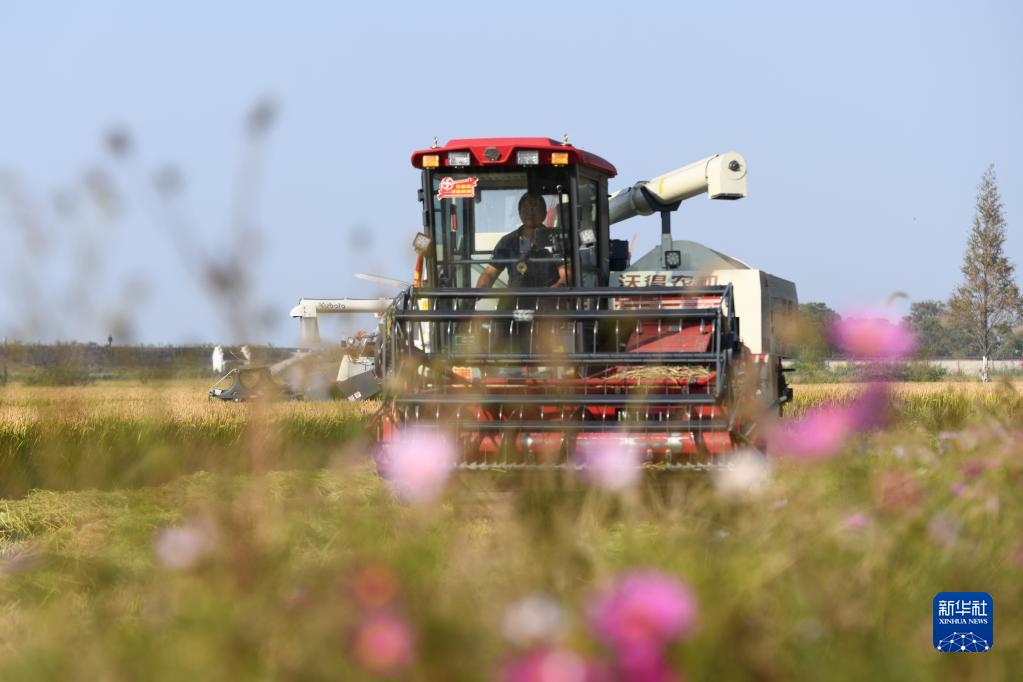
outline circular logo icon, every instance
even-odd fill
[[[516,271],[520,274],[524,274],[528,271],[528,266],[525,261],[521,261],[516,264]]]

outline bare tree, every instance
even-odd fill
[[[998,354],[1001,347],[1010,337],[1013,326],[1023,309],[1023,299],[1014,277],[1014,266],[1004,254],[1003,249],[1006,238],[1006,225],[993,164],[986,171],[979,186],[974,219],[961,270],[965,280],[954,292],[949,302],[950,322],[972,346],[969,350],[985,358],[990,358]]]

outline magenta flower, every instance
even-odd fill
[[[610,492],[620,492],[637,484],[642,476],[640,454],[635,444],[625,437],[579,442],[579,460],[586,468],[586,477],[595,485]]]
[[[899,322],[895,323],[876,315],[868,317],[849,317],[839,320],[831,330],[834,341],[845,354],[858,359],[893,361],[906,358],[916,350],[916,337],[906,324]]]
[[[409,667],[413,659],[415,639],[412,628],[403,617],[391,612],[378,612],[369,616],[359,627],[354,637],[353,652],[355,661],[364,669],[373,674],[384,676],[397,676]]]
[[[851,403],[843,405],[830,405],[809,410],[803,417],[793,422],[784,423],[768,437],[768,448],[778,454],[808,461],[827,459],[839,453],[847,440],[856,433],[875,428],[883,424],[887,416],[888,390],[883,383],[871,383]]]
[[[852,532],[857,532],[866,528],[869,523],[869,517],[865,514],[861,512],[855,512],[847,515],[843,521],[843,525],[846,530]]]
[[[379,454],[379,468],[383,476],[388,479],[396,496],[403,501],[414,503],[423,503],[432,501],[442,493],[457,459],[456,449],[449,439],[441,434],[424,429],[406,431],[399,440],[386,445],[386,450]]]
[[[666,660],[662,657],[652,659],[622,660],[618,661],[615,671],[614,679],[623,682],[680,682],[681,678],[672,670]]]
[[[854,407],[846,405],[817,408],[809,411],[797,421],[785,424],[768,439],[768,447],[771,452],[798,459],[810,461],[826,459],[838,454],[847,439],[855,433],[858,419]]]
[[[866,431],[884,426],[888,419],[890,390],[888,384],[876,381],[866,385],[862,391],[858,393],[850,404],[852,411],[851,417],[854,428],[859,431]]]
[[[623,669],[654,669],[663,656],[663,650],[669,642],[687,636],[694,628],[697,617],[697,604],[695,596],[687,585],[670,575],[652,571],[639,571],[625,575],[595,601],[589,614],[591,627],[597,637],[615,650],[618,663]]]
[[[598,667],[589,663],[572,651],[562,648],[550,648],[533,651],[513,661],[505,667],[502,676],[503,682],[610,682],[610,678]]]

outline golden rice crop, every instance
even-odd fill
[[[971,383],[951,382],[908,383],[890,383],[889,400],[894,419],[912,422],[934,431],[956,428],[970,417],[999,419],[1015,423],[1023,414],[1023,384],[1016,382]],[[847,402],[865,388],[864,384],[847,383],[843,384],[802,384],[794,387],[794,399],[788,415],[798,416],[808,409],[831,403]]]
[[[318,435],[330,436],[331,425],[364,421],[379,407],[377,402],[315,401],[290,401],[236,404],[207,399],[205,382],[188,380],[163,383],[112,382],[88,386],[60,387],[8,386],[0,390],[0,437],[6,440],[28,433],[32,428],[61,429],[66,433],[93,432],[99,427],[132,426],[163,426],[191,432],[198,436],[240,432],[253,423],[283,429],[290,436],[314,438]],[[944,418],[957,422],[971,413],[1013,417],[1023,401],[1023,383],[896,383],[891,385],[891,398],[896,414],[923,421],[926,425],[941,429]],[[863,384],[801,384],[794,387],[794,399],[785,412],[791,416],[824,404],[849,401],[863,389]]]
[[[113,486],[158,483],[195,469],[243,469],[250,466],[249,459],[285,441],[294,447],[278,449],[282,455],[268,458],[260,468],[319,467],[338,448],[364,435],[368,418],[376,408],[375,403],[323,402],[227,403],[207,400],[205,383],[180,380],[164,384],[112,383],[81,387],[48,387],[6,386],[0,393],[0,495],[17,495],[35,487]]]

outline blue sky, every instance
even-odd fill
[[[265,148],[256,216],[264,238],[253,271],[253,297],[275,325],[251,340],[292,344],[298,329],[286,315],[300,296],[372,295],[378,291],[348,273],[364,270],[408,279],[413,256],[408,244],[419,223],[416,171],[407,162],[410,151],[453,137],[568,134],[573,143],[610,159],[620,171],[613,190],[713,153],[733,149],[745,154],[750,166],[750,196],[741,202],[688,201],[675,217],[676,236],[698,241],[797,283],[802,301],[824,301],[837,308],[881,302],[894,290],[916,299],[945,298],[956,284],[978,180],[989,163],[995,163],[1009,224],[1008,256],[1023,266],[1023,136],[1018,132],[1023,91],[1023,11],[1017,3],[646,3],[605,9],[594,3],[374,3],[122,2],[58,3],[39,1],[0,3],[0,175],[9,201],[0,200],[1,334],[26,336],[26,305],[48,321],[32,335],[104,340],[115,312],[130,314],[132,339],[145,342],[232,341],[232,331],[177,255],[145,183],[151,171],[172,162],[184,177],[180,209],[206,249],[219,253],[231,243],[232,194],[243,150],[242,120],[257,98],[273,96],[281,110]],[[117,186],[122,208],[112,215],[58,220],[51,198],[73,191],[90,168],[104,168]],[[41,255],[27,248],[9,202],[12,186],[51,232],[50,249]],[[130,129],[136,150],[130,165],[111,162],[101,138],[113,124]],[[625,223],[614,232],[625,239],[638,232],[640,251],[656,242],[659,222],[654,217]],[[97,244],[93,270],[80,267],[82,244]],[[36,291],[18,280],[18,269],[35,275]]]

